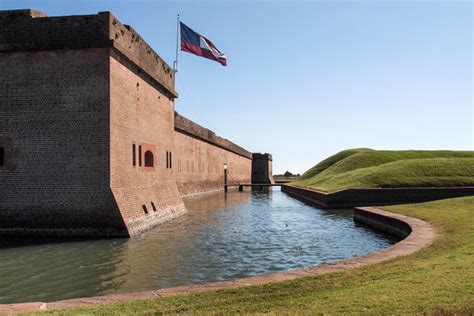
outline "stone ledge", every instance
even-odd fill
[[[474,195],[474,187],[428,187],[382,188],[360,189],[347,189],[329,193],[313,189],[310,189],[287,184],[282,185],[282,191],[292,196],[305,201],[313,205],[326,208],[350,208],[360,206],[375,206],[425,202],[428,201]]]
[[[149,299],[217,290],[238,288],[255,285],[288,280],[306,276],[315,276],[332,272],[361,267],[386,261],[394,258],[411,254],[432,244],[435,237],[435,231],[433,227],[423,220],[389,212],[373,207],[356,208],[354,219],[392,234],[397,234],[406,238],[390,247],[362,256],[350,258],[342,261],[314,266],[309,268],[232,280],[201,285],[183,286],[171,288],[137,292],[117,294],[85,298],[71,299],[48,303],[37,302],[0,305],[0,312],[10,314],[21,312],[28,312],[80,307],[91,305],[115,303],[141,299]]]

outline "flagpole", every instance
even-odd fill
[[[176,35],[176,52],[174,65],[174,69],[175,73],[178,72],[178,59],[179,53],[178,55],[179,49],[179,29],[180,23],[179,14],[177,14],[177,18]]]

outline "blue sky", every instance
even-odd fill
[[[180,66],[176,84],[180,97],[176,102],[176,108],[182,114],[251,151],[273,153],[274,171],[280,173],[285,171],[302,172],[329,155],[346,148],[367,147],[378,149],[447,149],[474,150],[473,80],[473,26],[472,22],[473,6],[471,1],[287,1],[128,1],[44,1],[1,0],[0,9],[33,8],[54,15],[92,14],[101,11],[110,11],[123,23],[132,25],[153,48],[172,66],[175,54],[176,14],[180,14],[182,21],[211,40],[228,58],[228,67],[185,53],[180,53]]]

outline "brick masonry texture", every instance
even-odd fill
[[[191,195],[202,192],[206,192],[218,190],[224,188],[224,164],[227,164],[228,170],[228,184],[233,183],[250,183],[252,160],[229,151],[200,140],[187,134],[176,132],[174,137],[175,141],[175,152],[177,157],[174,161],[173,167],[177,185],[181,194],[185,196]]]
[[[195,123],[176,113],[175,114],[175,135],[174,133],[176,159],[174,161],[174,173],[179,190],[183,196],[187,196],[202,192],[206,192],[218,190],[224,188],[224,165],[227,165],[228,171],[228,184],[243,183],[250,183],[251,179],[252,165],[252,154],[239,146],[216,135],[211,131]]]
[[[43,12],[28,10],[0,11],[0,84],[0,147],[4,147],[5,163],[0,168],[0,234],[25,235],[110,236],[128,236],[136,234],[185,213],[182,196],[224,189],[224,163],[228,166],[229,183],[250,183],[252,171],[252,153],[174,112],[174,72],[130,26],[123,25],[109,12],[82,16],[48,17]]]
[[[178,96],[174,90],[174,74],[172,70],[144,40],[130,26],[121,24],[110,12],[101,12],[94,15],[48,17],[44,13],[30,9],[26,10],[0,11],[0,51],[14,51],[68,49],[99,48],[112,48],[124,55],[165,88],[170,96]]]
[[[132,235],[180,215],[186,212],[174,179],[172,169],[166,167],[166,152],[174,152],[174,105],[172,101],[151,85],[138,74],[139,68],[135,67],[118,55],[113,53],[110,57],[110,130],[110,186],[129,231]],[[154,163],[152,168],[145,167],[145,151],[150,151],[153,155]],[[133,167],[133,144],[135,144],[137,161]],[[141,146],[141,160],[138,150]],[[145,213],[143,206],[147,209],[148,214]]]
[[[87,234],[98,229],[103,234],[122,234],[124,224],[117,211],[109,184],[109,110],[107,106],[109,93],[108,84],[108,52],[103,49],[70,50],[6,52],[0,53],[0,80],[2,88],[0,92],[0,146],[5,146],[10,167],[0,167],[1,214],[0,227],[5,233],[16,227],[31,233],[46,229],[63,235],[68,229],[70,234]]]
[[[175,112],[175,131],[185,134],[189,135],[195,138],[221,148],[250,159],[254,158],[252,154],[243,148],[233,143],[228,140],[216,135],[214,132],[199,125],[182,116]]]

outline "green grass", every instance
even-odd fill
[[[366,152],[373,151],[372,149],[364,148],[360,148],[356,149],[350,149],[342,151],[325,159],[304,173],[299,179],[304,180],[311,178],[332,166],[338,162],[354,154]]]
[[[465,197],[418,204],[383,207],[387,210],[423,219],[431,223],[437,229],[437,237],[432,245],[416,253],[385,262],[360,268],[282,282],[239,289],[225,290],[190,295],[106,305],[92,307],[48,312],[57,315],[75,315],[134,314],[138,315],[167,314],[211,314],[246,313],[293,314],[297,313],[318,314],[362,313],[375,315],[424,313],[431,314],[474,314],[474,197]]]
[[[300,177],[296,176],[292,176],[290,177],[274,177],[275,184],[276,183],[288,183],[292,181],[296,180]]]
[[[353,149],[341,152],[324,160],[309,170],[299,179],[292,181],[292,184],[329,192],[351,188],[372,188],[407,187],[474,186],[474,151],[378,151],[367,149]]]

